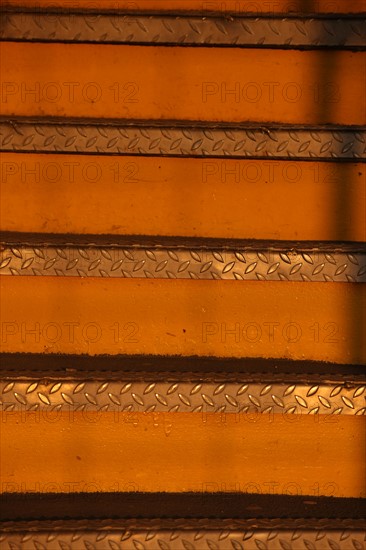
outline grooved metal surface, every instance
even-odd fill
[[[97,43],[194,45],[203,46],[242,46],[296,48],[338,47],[343,49],[354,48],[366,48],[366,19],[362,17],[343,18],[277,17],[244,17],[228,15],[224,17],[201,15],[171,15],[161,14],[147,15],[143,13],[127,14],[69,13],[19,12],[5,11],[1,14],[0,27],[0,40],[44,41],[97,42]]]
[[[131,122],[109,123],[105,121],[85,123],[35,121],[23,120],[0,120],[0,151],[43,152],[124,155],[203,157],[262,158],[324,160],[355,160],[366,159],[366,130],[362,127],[358,128],[344,127],[264,127],[241,125],[223,127],[215,125],[197,125],[188,122],[185,126]]]
[[[5,411],[61,410],[127,412],[190,412],[203,414],[203,421],[214,419],[223,422],[222,413],[237,413],[238,417],[253,423],[259,420],[254,414],[322,414],[328,416],[330,422],[337,420],[331,416],[342,415],[366,415],[366,384],[326,384],[276,383],[260,384],[245,382],[228,382],[216,383],[204,381],[195,383],[184,381],[171,382],[159,381],[155,382],[103,380],[53,381],[41,380],[0,380],[0,408]],[[131,415],[130,423],[139,422],[138,418]]]
[[[0,250],[0,275],[33,275],[37,276],[48,275],[83,277],[190,279],[217,279],[263,281],[336,282],[366,282],[366,252],[337,251],[335,246],[332,252],[322,250],[276,249],[262,249],[253,247],[237,250],[214,250],[177,248],[163,249],[158,247],[140,248],[108,247],[93,246],[87,247],[65,246],[17,246],[1,245]]]
[[[359,530],[312,530],[302,531],[298,529],[292,530],[275,529],[266,531],[255,529],[245,531],[224,529],[222,525],[221,530],[172,530],[168,531],[160,530],[114,530],[110,529],[70,532],[66,531],[56,532],[52,530],[41,531],[7,532],[0,533],[0,540],[3,550],[142,550],[366,550],[366,532]]]

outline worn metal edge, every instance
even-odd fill
[[[203,520],[195,529],[171,526],[164,531],[164,521],[152,523],[151,529],[144,527],[144,522],[136,520],[131,526],[128,521],[122,528],[116,529],[107,525],[99,530],[93,530],[92,523],[88,529],[80,527],[69,530],[68,524],[60,528],[53,525],[48,528],[35,529],[28,524],[23,525],[24,531],[12,530],[11,526],[0,531],[0,542],[4,545],[2,550],[46,550],[79,550],[86,547],[95,550],[120,550],[130,548],[130,550],[156,550],[160,548],[167,550],[207,550],[211,548],[215,550],[265,550],[294,550],[302,548],[310,548],[314,550],[323,550],[327,548],[346,550],[364,550],[366,535],[364,527],[360,521],[320,523],[316,528],[317,522],[303,520],[297,522],[296,527],[290,529],[282,526],[287,522],[258,521],[244,522],[216,522],[216,529],[207,529]],[[263,524],[268,527],[257,528],[258,524]]]
[[[20,493],[16,491],[0,493],[1,508],[0,517],[2,521],[16,520],[20,521],[66,519],[126,519],[137,518],[148,519],[171,518],[202,519],[206,518],[250,520],[254,517],[265,519],[321,519],[325,518],[336,519],[364,519],[366,498],[320,496],[316,494],[301,494],[301,491],[275,494],[269,492],[263,493],[247,492],[238,490],[220,491],[205,490],[176,492],[140,492],[132,487],[127,491],[119,491],[99,492],[94,490],[75,492],[71,489],[65,492],[43,492],[37,491]]]
[[[348,389],[362,388],[366,383],[366,375],[362,373],[362,367],[360,367],[360,373],[341,375],[320,376],[312,373],[297,374],[273,372],[256,373],[210,372],[192,371],[188,370],[183,372],[173,371],[159,371],[155,372],[149,371],[114,371],[84,370],[79,372],[75,369],[55,370],[51,368],[46,372],[42,370],[17,370],[2,369],[0,373],[0,380],[6,385],[20,382],[56,384],[65,381],[83,384],[90,381],[108,383],[117,381],[126,385],[135,383],[156,384],[163,382],[173,385],[182,381],[196,385],[204,383],[215,386],[229,384],[251,384],[256,385],[279,386],[283,385],[285,380],[287,385],[300,386],[306,385],[313,389],[317,386],[334,387]]]
[[[12,10],[4,9],[0,12],[0,40],[88,43],[164,45],[191,46],[220,46],[293,49],[311,49],[328,48],[366,50],[366,20],[364,16],[356,14],[352,17],[323,17],[311,18],[305,15],[299,17],[293,16],[289,17],[225,15],[175,13],[171,14],[163,13],[147,14],[143,12],[101,13],[94,11],[73,12],[69,10],[47,11]]]
[[[9,240],[0,246],[0,275],[27,276],[54,276],[177,279],[257,281],[341,282],[357,283],[366,282],[366,250],[362,243],[349,244],[342,249],[342,243],[319,243],[315,249],[300,243],[288,243],[274,242],[272,246],[250,243],[230,249],[218,247],[214,249],[205,247],[205,239],[201,239],[202,248],[177,246],[165,248],[159,244],[159,237],[153,238],[157,245],[153,246],[94,245],[85,246],[82,242],[83,237],[86,241],[90,236],[78,236],[81,244],[45,244],[49,235],[38,235],[37,240],[33,245],[19,244],[8,244]],[[14,234],[13,238],[17,243],[26,242],[21,233],[16,239]],[[118,240],[118,236],[108,236],[108,241]],[[186,245],[190,243],[190,239],[186,239]],[[1,236],[6,239],[6,232]],[[52,237],[57,240],[57,234]]]
[[[290,384],[322,384],[347,385],[362,384],[366,383],[366,366],[361,364],[340,364],[321,361],[265,358],[236,358],[204,356],[152,355],[133,354],[101,355],[44,353],[1,352],[0,357],[1,368],[0,378],[8,380],[35,380],[39,378],[51,380],[113,380],[129,382],[151,382],[206,381],[214,383],[225,382],[267,384],[288,382]]]
[[[152,519],[140,518],[118,519],[113,518],[105,519],[65,519],[43,520],[39,519],[28,521],[21,520],[15,521],[0,521],[0,537],[12,533],[22,534],[43,533],[55,534],[70,533],[76,534],[119,532],[127,535],[127,532],[145,532],[151,535],[155,532],[161,530],[169,530],[173,533],[183,533],[189,531],[201,532],[202,530],[211,531],[218,531],[223,534],[234,530],[243,530],[249,536],[251,531],[263,530],[294,531],[301,536],[301,529],[314,530],[319,535],[325,530],[344,532],[350,530],[366,535],[365,521],[361,519],[325,518],[298,519],[288,518],[254,518],[244,519],[186,518],[158,518]]]
[[[106,377],[102,380],[52,380],[48,375],[41,379],[0,379],[0,409],[6,413],[21,412],[51,412],[56,413],[78,411],[82,413],[99,412],[130,413],[130,422],[140,422],[135,413],[174,413],[187,412],[202,414],[202,422],[218,421],[224,423],[226,414],[235,414],[236,421],[258,422],[261,415],[321,415],[330,422],[337,422],[336,415],[366,415],[366,379],[363,383],[353,384],[345,381],[339,384],[278,382],[262,383],[248,382],[244,377],[239,381],[215,382],[204,380],[194,382],[185,380],[169,381],[141,381],[111,380]]]
[[[232,125],[182,121],[115,121],[103,120],[95,121],[63,119],[65,120],[28,119],[17,117],[0,118],[0,151],[6,152],[53,153],[163,156],[210,158],[233,158],[256,159],[360,161],[366,160],[366,131],[364,127],[331,126],[285,126],[268,124],[260,125],[242,123]]]
[[[77,247],[115,249],[113,248],[144,249],[171,249],[213,251],[217,250],[226,251],[241,251],[245,250],[270,251],[288,251],[299,250],[305,252],[311,252],[348,253],[353,254],[366,252],[366,242],[360,241],[283,240],[231,238],[201,237],[154,235],[109,234],[45,233],[12,231],[0,230],[0,246],[23,247]]]

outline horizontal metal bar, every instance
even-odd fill
[[[350,18],[326,18],[292,17],[288,18],[256,17],[193,15],[178,14],[172,15],[161,14],[147,15],[143,13],[125,14],[127,13],[100,14],[92,12],[72,13],[65,11],[56,13],[7,11],[1,13],[0,28],[0,40],[7,40],[86,43],[84,42],[106,43],[163,45],[231,46],[278,47],[282,49],[305,48],[319,48],[362,49],[366,48],[366,20],[362,16]]]
[[[9,412],[20,411],[62,411],[131,412],[131,422],[134,422],[133,413],[142,412],[189,412],[202,414],[203,422],[225,422],[223,415],[227,413],[236,413],[238,421],[259,422],[257,414],[312,415],[320,414],[329,417],[337,415],[366,415],[366,382],[357,384],[342,383],[338,384],[292,384],[281,382],[262,384],[246,382],[244,376],[241,382],[225,382],[217,383],[202,381],[194,383],[185,381],[168,382],[162,381],[134,382],[111,380],[52,380],[48,379],[30,380],[6,379],[0,381],[0,410]]]
[[[197,249],[148,247],[119,247],[56,245],[52,246],[36,245],[0,246],[0,275],[17,275],[91,277],[184,279],[222,279],[242,281],[288,281],[311,282],[366,282],[366,251],[343,250],[335,244],[330,251],[322,249],[304,250],[296,247],[280,249],[278,242],[277,247],[265,248],[250,246],[233,250],[219,249],[215,250]]]
[[[220,550],[293,550],[307,548],[314,550],[322,550],[326,548],[346,550],[360,550],[364,548],[366,534],[359,519],[354,522],[360,524],[360,530],[352,529],[342,529],[343,520],[339,520],[335,530],[324,528],[322,523],[318,521],[318,528],[308,528],[309,524],[314,522],[303,520],[297,521],[297,527],[291,530],[281,528],[281,522],[267,521],[269,527],[267,531],[256,527],[264,521],[260,519],[250,521],[255,527],[231,530],[231,523],[221,520],[221,525],[215,530],[207,530],[199,525],[196,530],[179,528],[164,530],[155,527],[150,530],[140,527],[140,522],[135,520],[135,530],[121,529],[106,526],[99,530],[93,529],[90,523],[88,528],[79,527],[74,530],[66,530],[68,522],[55,522],[46,530],[39,523],[35,528],[33,522],[22,531],[9,531],[9,526],[0,535],[0,542],[4,545],[3,550],[25,549],[70,550],[79,550],[83,548],[99,550],[120,550],[129,548],[133,550],[205,550],[209,549]]]
[[[271,127],[238,125],[225,127],[217,125],[197,125],[188,122],[186,126],[169,124],[123,122],[117,123],[78,122],[30,121],[22,120],[0,120],[0,151],[27,152],[47,152],[85,154],[136,155],[194,157],[239,158],[331,160],[355,160],[366,159],[366,132],[365,128],[335,127],[306,128],[301,126],[285,127]]]
[[[61,277],[6,277],[0,277],[2,293],[2,352],[25,354],[30,353],[43,354],[48,361],[48,351],[60,356],[61,365],[67,355],[90,357],[90,365],[95,355],[102,369],[109,368],[109,358],[113,359],[115,370],[122,358],[131,355],[196,357],[195,368],[199,369],[199,357],[214,356],[219,358],[232,357],[240,362],[272,358],[275,368],[277,360],[286,359],[294,361],[308,360],[344,364],[366,364],[366,351],[362,344],[362,319],[365,308],[366,286],[359,284],[305,284],[298,282],[288,283],[269,281],[264,284],[248,282],[235,283],[222,280],[210,281],[135,279],[121,279]],[[223,365],[213,362],[212,367],[224,369]],[[57,307],[50,297],[57,297]]]

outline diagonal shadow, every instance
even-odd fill
[[[333,171],[335,183],[333,194],[329,199],[332,203],[333,214],[329,222],[333,234],[338,241],[349,241],[354,234],[353,230],[354,216],[358,201],[357,190],[357,184],[351,172],[353,161],[335,161]],[[342,52],[334,51],[329,57],[329,50],[317,50],[317,63],[314,68],[319,89],[316,118],[318,124],[328,123],[336,118],[338,105],[342,100],[336,87],[337,80],[341,78],[339,58]],[[362,302],[353,299],[350,314],[352,321],[348,334],[349,345],[354,353],[359,356],[359,363],[362,363],[362,349],[366,344],[363,335],[363,328],[365,324],[365,314]],[[312,0],[300,0],[300,8],[302,13],[316,13],[316,2]],[[366,241],[366,228],[363,226],[363,240]],[[360,114],[364,111],[365,105],[360,105]],[[340,341],[347,336],[339,334]],[[360,171],[356,177],[364,177]],[[346,290],[352,292],[351,284]],[[353,75],[357,78],[362,78],[362,75]],[[364,243],[360,243],[360,249],[364,247]],[[324,26],[324,38],[326,35],[326,30]],[[351,55],[360,55],[356,52]],[[341,149],[344,144],[338,145]],[[362,122],[362,115],[359,120]]]

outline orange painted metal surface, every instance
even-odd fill
[[[191,355],[208,356],[284,358],[297,360],[308,359],[341,363],[363,363],[366,358],[366,347],[363,338],[363,320],[366,309],[366,286],[346,283],[305,283],[172,280],[90,279],[51,277],[2,277],[1,284],[2,351],[6,352],[115,354]]]
[[[366,109],[361,107],[364,103],[366,69],[364,52],[296,51],[275,50],[156,47],[83,44],[52,44],[3,42],[0,46],[3,81],[1,111],[4,116],[32,116],[150,119],[240,122],[253,121],[257,123],[338,124],[360,125],[366,123]]]
[[[1,490],[11,492],[34,492],[157,491],[225,491],[261,493],[297,494],[319,496],[365,497],[366,436],[365,419],[361,417],[333,416],[302,416],[264,415],[256,422],[252,422],[243,415],[226,414],[225,419],[219,414],[206,417],[198,413],[98,413],[89,411],[79,412],[10,412],[2,414]],[[27,449],[26,458],[22,449]]]
[[[4,231],[89,234],[173,236],[295,240],[316,240],[361,241],[365,239],[366,213],[365,168],[363,164],[351,163],[343,164],[269,160],[201,159],[89,156],[2,153],[0,157],[2,170],[1,183],[0,228]],[[346,203],[348,216],[344,216]]]
[[[69,410],[4,411],[1,417],[0,492],[84,492],[109,491],[181,492],[233,491],[343,497],[365,497],[366,441],[365,418],[340,413],[331,415],[280,414],[260,415],[260,421],[251,423],[251,415],[186,413],[120,412],[77,410],[73,400]],[[52,233],[167,236],[362,242],[365,238],[365,167],[359,163],[162,158],[18,153],[2,154],[1,197],[1,230],[46,234]],[[363,334],[366,306],[366,285],[347,283],[317,283],[126,279],[1,276],[1,351],[7,353],[180,356],[258,358],[276,359],[307,360],[360,365],[366,362],[366,345]],[[3,117],[56,118],[62,124],[93,118],[102,128],[105,120],[207,122],[255,126],[265,133],[267,123],[311,126],[315,132],[325,125],[366,125],[365,95],[365,52],[245,48],[180,47],[20,42],[0,43],[2,85],[0,110]],[[267,1],[129,0],[55,0],[52,8],[148,10],[286,14],[291,13],[355,13],[366,10],[362,0],[292,0]],[[6,0],[5,5],[39,10],[51,5],[50,1]]]

